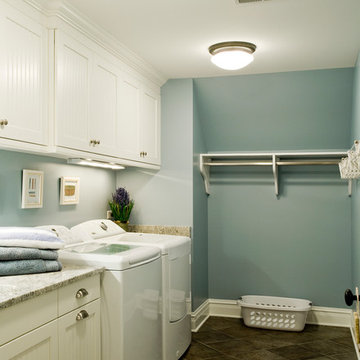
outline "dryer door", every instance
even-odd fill
[[[169,279],[170,287],[169,300],[170,322],[174,322],[178,321],[184,317],[190,310],[190,260],[189,253],[180,257],[170,260],[169,261]]]

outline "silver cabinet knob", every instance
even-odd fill
[[[147,152],[144,152],[144,156],[147,156]]]
[[[144,152],[140,152],[140,157],[143,157],[144,156]]]
[[[76,294],[76,298],[79,299],[84,297],[88,295],[88,291],[86,289],[82,288],[78,290]]]
[[[96,143],[98,145],[100,145],[100,140],[97,140]]]
[[[89,317],[89,315],[87,311],[85,310],[81,310],[76,316],[76,320],[79,321],[83,320]]]
[[[90,145],[94,145],[93,146],[95,145],[95,140],[90,140]]]

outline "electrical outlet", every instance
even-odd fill
[[[112,214],[111,210],[107,210],[106,215],[106,219],[111,219],[112,218]]]

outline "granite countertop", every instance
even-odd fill
[[[158,234],[175,235],[191,237],[191,227],[187,226],[175,226],[153,225],[146,225],[128,224],[129,232],[147,233]]]
[[[80,266],[65,265],[61,271],[37,274],[33,274],[12,276],[8,276],[0,277],[0,309],[6,308],[21,302],[57,289],[71,283],[103,272],[104,268]]]

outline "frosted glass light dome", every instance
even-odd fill
[[[245,42],[224,42],[222,43],[215,44],[209,47],[209,51],[212,56],[211,61],[217,66],[223,69],[228,70],[237,70],[242,68],[246,66],[251,63],[254,59],[253,54],[257,47],[254,44]]]

